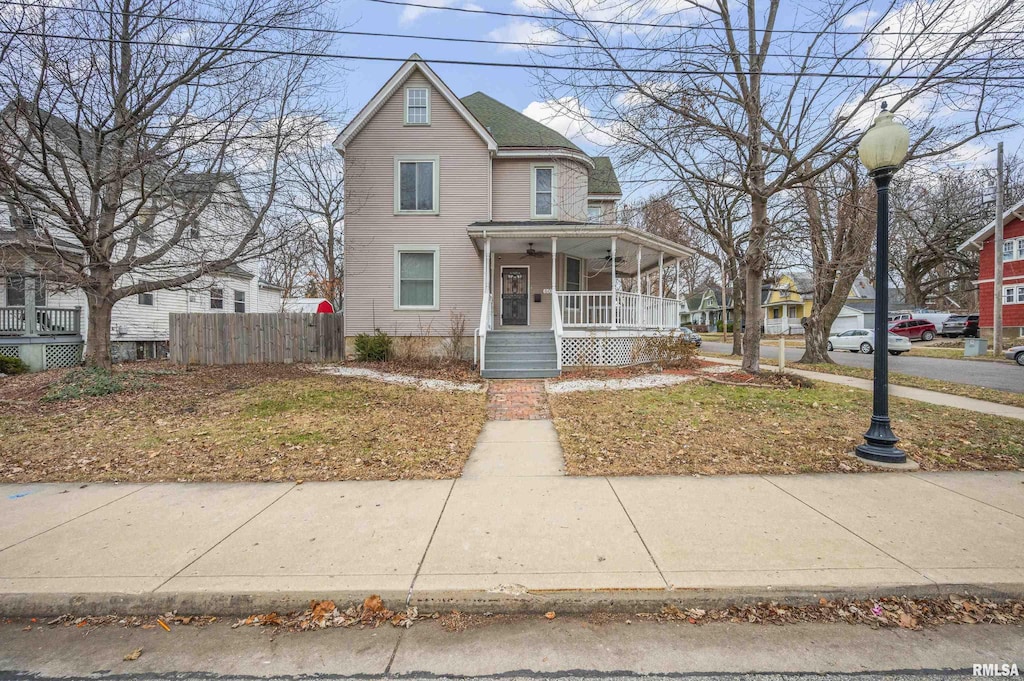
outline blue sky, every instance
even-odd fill
[[[426,10],[422,12],[407,11],[400,7],[376,4],[362,0],[343,0],[335,3],[339,24],[351,24],[352,30],[378,32],[422,34],[485,39],[492,31],[502,31],[516,20],[509,18],[453,12]],[[524,52],[514,50],[499,50],[494,46],[415,40],[338,36],[334,48],[335,52],[400,57],[407,57],[415,52],[427,59],[460,59],[511,62],[525,61]],[[482,91],[518,110],[541,98],[526,70],[476,66],[436,65],[435,70],[460,98],[477,91]],[[339,84],[345,92],[338,92],[339,106],[347,108],[350,116],[355,114],[400,65],[396,63],[359,61],[346,64],[352,71],[341,76]],[[476,6],[492,9],[524,11],[510,0],[477,0]]]

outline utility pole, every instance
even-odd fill
[[[1003,238],[1004,234],[1003,223],[1003,143],[999,142],[997,146],[997,156],[995,190],[995,200],[994,271],[994,288],[993,339],[992,348],[993,356],[998,358],[1002,351],[1003,264]]]

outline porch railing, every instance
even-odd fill
[[[577,292],[557,291],[562,324],[567,328],[608,328],[673,329],[680,327],[680,311],[683,303],[674,299],[621,291],[587,291]]]
[[[477,363],[481,371],[485,369],[485,352],[486,336],[488,331],[493,329],[493,298],[491,292],[486,292],[483,296],[480,315],[480,323],[477,329],[478,344],[474,342],[474,362]],[[479,346],[479,354],[477,357],[477,349]]]
[[[22,306],[13,306],[9,307],[0,307],[0,336],[15,336],[38,335],[46,336],[67,335],[81,335],[81,308],[71,308],[39,307],[35,308],[34,323],[30,316],[26,314],[26,308]]]

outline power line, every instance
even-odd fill
[[[369,2],[396,6],[506,17],[511,18],[525,18],[546,21],[582,21],[586,23],[646,28],[671,28],[693,30],[700,27],[692,24],[653,23],[627,20],[568,18],[555,15],[542,15],[526,13],[489,10],[473,7],[438,6],[404,0],[365,0]],[[808,29],[782,28],[773,28],[770,33],[816,35],[826,34],[835,35],[862,36],[868,31],[816,31]],[[921,36],[922,32],[894,31],[882,30],[878,36]],[[1003,35],[1011,37],[1019,36],[1019,31],[1007,30],[986,32],[985,35]],[[950,32],[927,32],[928,36],[962,36],[964,32],[948,31]]]
[[[808,78],[874,80],[881,78],[888,81],[919,81],[921,76],[895,74],[883,77],[878,75],[823,72],[804,72],[795,74],[789,71],[725,71],[710,69],[678,69],[643,67],[633,68],[598,67],[579,67],[564,65],[527,65],[509,62],[499,62],[446,59],[413,59],[397,57],[283,50],[264,48],[190,44],[160,41],[53,34],[23,31],[0,30],[0,35],[14,35],[26,37],[84,42],[213,50],[235,53],[244,53],[268,56],[312,58],[401,63],[412,61],[418,63],[522,69],[530,68],[557,71],[580,71],[618,73],[624,71],[647,74],[701,76],[738,75],[757,75],[769,77],[791,77],[795,75]],[[1024,82],[1024,75],[1018,76],[961,76],[957,79],[962,82]]]
[[[541,47],[620,51],[641,52],[668,52],[674,54],[706,55],[708,50],[721,50],[719,46],[708,44],[671,47],[614,46],[580,43],[560,44],[430,35],[375,32],[298,26],[286,26],[254,22],[234,22],[227,20],[196,17],[179,17],[148,13],[132,12],[132,17],[202,25],[233,26],[266,30],[308,32],[320,34],[431,41],[521,47]],[[768,53],[767,58],[794,58],[815,61],[825,60],[879,62],[880,58],[857,56],[804,54],[800,53]],[[107,15],[118,14],[113,10],[86,8],[74,8],[73,12]],[[38,4],[8,0],[3,4],[38,9]],[[900,61],[912,61],[924,63],[942,61],[941,57],[926,58],[908,58]],[[958,61],[975,62],[989,62],[991,57],[960,57]],[[719,51],[724,58],[731,53]],[[69,9],[59,7],[54,9]]]

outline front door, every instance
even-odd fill
[[[529,269],[525,267],[506,267],[501,269],[501,305],[502,325],[528,325],[529,285]]]

